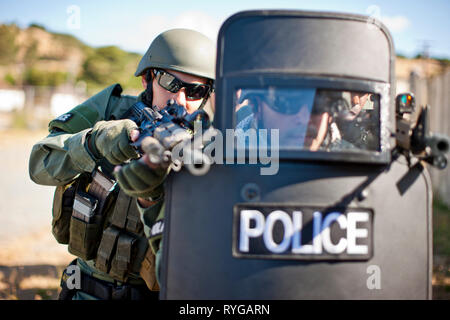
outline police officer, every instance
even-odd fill
[[[163,192],[162,183],[167,173],[167,168],[152,168],[144,162],[149,160],[144,157],[139,161],[133,161],[130,172],[137,173],[140,179],[134,181],[142,192],[126,195],[115,183],[113,171],[115,166],[137,159],[139,155],[130,143],[138,139],[139,133],[136,123],[127,118],[133,105],[138,101],[163,109],[171,99],[185,108],[189,113],[205,105],[212,92],[215,66],[215,45],[210,39],[195,31],[184,29],[174,29],[162,33],[154,40],[138,65],[135,76],[141,77],[144,90],[138,97],[121,95],[122,89],[119,84],[110,86],[67,113],[49,122],[49,135],[34,145],[29,162],[30,179],[39,184],[57,186],[53,206],[53,234],[60,243],[68,244],[69,251],[79,257],[71,263],[81,271],[81,279],[78,286],[72,286],[69,280],[75,267],[65,269],[62,278],[60,299],[140,299],[157,298],[158,285],[154,273],[154,249],[148,243],[149,228],[157,219],[163,204]]]
[[[252,90],[244,89],[238,93],[239,97],[244,92],[241,102],[237,111],[237,117],[242,118],[235,128],[245,131],[252,129],[277,129],[279,133],[279,145],[283,147],[302,147],[312,151],[316,151],[320,148],[326,137],[330,120],[330,115],[322,106],[317,104],[313,106],[315,99],[315,90],[308,89],[298,90],[280,90],[276,91],[264,90]],[[240,115],[244,110],[245,116]]]

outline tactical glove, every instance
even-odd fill
[[[151,200],[155,200],[163,194],[163,183],[168,172],[168,169],[163,167],[158,167],[155,169],[150,168],[147,164],[140,160],[130,161],[130,164],[123,165],[121,169],[116,171],[113,173],[119,185],[124,192],[130,196],[144,198],[151,198]]]
[[[135,159],[139,157],[139,155],[133,146],[129,145],[131,141],[130,137],[131,131],[138,128],[136,123],[128,119],[121,120],[101,121],[96,123],[87,139],[88,147],[95,157],[100,158],[105,157],[112,165],[118,165],[130,159]]]

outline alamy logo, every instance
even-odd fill
[[[67,27],[70,29],[75,29],[77,30],[81,28],[81,10],[79,6],[75,5],[71,5],[67,7],[66,11],[69,16],[67,20]]]
[[[65,272],[69,276],[66,281],[67,288],[70,290],[75,289],[81,289],[81,272],[79,266],[75,265],[72,265],[68,266]]]
[[[245,164],[248,159],[248,164],[257,164],[258,162],[264,166],[260,168],[260,175],[276,175],[279,169],[279,129],[273,129],[269,130],[265,129],[251,129],[244,131],[241,129],[226,129],[225,138],[221,131],[211,128],[203,133],[202,128],[195,123],[194,128],[195,134],[193,139],[187,139],[173,148],[170,156],[173,161],[177,163],[190,164],[205,164],[210,165],[214,163],[223,165],[225,157],[225,164]]]
[[[375,265],[371,265],[367,267],[366,271],[369,276],[367,279],[366,284],[368,289],[371,290],[380,290],[381,288],[381,270],[379,266]]]

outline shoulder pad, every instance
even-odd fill
[[[118,84],[114,84],[96,94],[81,104],[77,106],[68,112],[51,121],[49,124],[49,131],[62,130],[69,133],[75,133],[94,126],[96,122],[105,119],[105,112],[109,103],[111,96],[115,96],[120,97],[122,90],[121,86]]]

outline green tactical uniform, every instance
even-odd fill
[[[83,293],[83,286],[73,299],[87,299],[99,296],[103,299],[121,298],[120,288],[122,283],[138,286],[145,284],[154,291],[159,289],[158,273],[161,249],[162,223],[164,213],[163,196],[157,196],[153,205],[147,208],[140,207],[136,199],[126,195],[121,189],[117,194],[118,184],[113,191],[94,185],[96,175],[92,175],[92,182],[84,188],[84,175],[93,173],[99,166],[103,175],[113,180],[113,165],[93,152],[91,131],[102,121],[124,119],[127,112],[134,103],[143,100],[144,93],[136,97],[121,95],[122,90],[119,84],[107,88],[67,113],[50,122],[49,127],[50,134],[34,146],[30,156],[29,167],[31,180],[39,184],[57,186],[53,207],[53,233],[58,241],[69,245],[69,251],[78,256],[77,263],[83,273],[109,283],[119,284],[118,296],[101,294],[102,284],[93,284],[93,295]],[[215,45],[211,40],[196,31],[184,29],[173,29],[162,33],[154,40],[138,65],[135,76],[147,76],[151,68],[173,70],[205,78],[213,88],[215,65]],[[99,222],[95,219],[83,222],[71,216],[86,211],[91,214],[95,209],[102,212],[106,222]],[[75,192],[71,189],[79,190],[82,184],[81,191],[89,191],[93,189],[100,194],[109,194],[105,199],[118,199],[100,201],[100,209],[82,192]],[[151,187],[161,187],[161,182],[151,179],[145,182]],[[148,101],[152,101],[150,84],[145,92]],[[209,91],[201,103],[201,109],[205,104],[211,91]],[[97,244],[93,235],[101,234],[101,240]],[[108,197],[111,192],[116,197]]]
[[[29,171],[31,179],[38,184],[60,186],[66,185],[84,173],[91,173],[97,165],[84,143],[87,133],[97,121],[120,119],[132,105],[141,99],[141,95],[137,97],[121,95],[122,88],[117,83],[107,88],[65,114],[50,122],[49,127],[50,134],[45,138],[34,145],[31,154],[29,164]],[[77,264],[83,273],[108,282],[122,282],[123,278],[106,273],[95,267],[95,260],[85,260],[78,257]],[[137,203],[136,199],[133,199],[143,221],[151,225],[152,221],[156,220],[162,205],[162,200],[149,208],[142,209]],[[145,285],[143,279],[136,273],[131,272],[127,276],[126,282],[135,285]],[[111,176],[113,166],[105,161],[100,165],[103,172]],[[74,298],[94,298],[81,292]],[[111,216],[112,207],[106,215]]]

